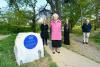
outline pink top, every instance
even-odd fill
[[[60,20],[56,20],[55,22],[55,20],[51,20],[50,26],[51,30],[51,40],[61,40],[61,21]]]

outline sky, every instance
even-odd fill
[[[2,8],[7,6],[7,2],[4,0],[0,0],[0,8]]]
[[[37,8],[47,4],[46,0],[36,0],[38,1],[36,7],[37,5]],[[47,9],[50,9],[50,6],[48,4]]]

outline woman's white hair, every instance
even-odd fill
[[[56,13],[55,12],[52,16],[52,19],[55,17],[59,18],[59,15]]]

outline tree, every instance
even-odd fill
[[[16,10],[14,11],[19,11],[19,7],[17,1],[18,0],[7,0],[9,5],[9,7],[12,7]]]
[[[77,22],[80,16],[80,12],[79,7],[76,2],[77,1],[71,0],[66,0],[65,2],[64,0],[63,10],[62,8],[62,12],[63,16],[62,14],[63,18],[68,18],[70,23],[71,23],[71,30]],[[65,21],[65,20],[64,19],[64,21]]]
[[[95,9],[95,13],[96,19],[95,26],[94,30],[96,30],[99,25],[99,29],[100,27],[100,2],[99,4],[100,1],[98,0],[94,0]]]
[[[85,1],[81,0],[65,0],[62,12],[64,14],[62,15],[64,18],[68,17],[71,21],[72,29],[74,26],[77,22],[77,21],[81,20],[80,23],[81,21],[81,25],[84,19],[84,17],[89,18],[93,18],[91,16],[95,14],[94,4],[90,1],[92,0],[83,0]]]
[[[38,11],[38,15],[39,17],[44,16],[46,17],[44,18],[48,18],[51,14],[51,10],[46,9],[46,8],[48,4],[48,3],[45,5],[40,7]]]
[[[32,23],[33,32],[36,32],[36,14],[35,9],[37,1],[38,0],[8,0],[9,6],[15,9],[15,13],[16,11],[20,11],[20,7],[21,8],[24,6],[28,7],[32,9],[33,14],[32,15],[34,16],[31,17]]]
[[[52,13],[56,13],[55,12],[59,14],[59,15],[61,19],[61,9],[62,1],[60,0],[45,0],[50,4],[52,12]]]

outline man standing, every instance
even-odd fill
[[[84,22],[82,26],[83,38],[83,44],[88,44],[88,41],[91,30],[92,27],[89,20],[87,18],[86,22]]]

